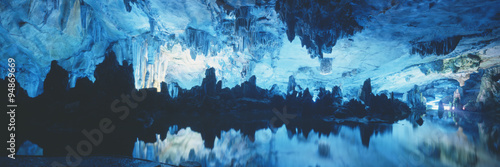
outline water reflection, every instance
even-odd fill
[[[295,123],[272,130],[268,128],[257,130],[254,136],[250,137],[239,131],[234,130],[224,131],[214,141],[213,148],[206,148],[201,144],[203,140],[198,133],[190,130],[182,130],[176,133],[168,134],[165,140],[158,138],[155,143],[136,142],[134,150],[134,157],[172,163],[176,164],[184,160],[192,160],[200,162],[206,166],[222,166],[226,165],[239,166],[338,166],[496,166],[499,162],[500,129],[496,120],[478,114],[459,111],[450,111],[444,114],[443,118],[439,118],[437,111],[429,111],[424,114],[413,115],[406,120],[400,121],[394,124],[359,124],[353,123],[341,125],[321,122],[307,123]]]

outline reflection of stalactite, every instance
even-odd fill
[[[438,106],[439,104],[438,109],[438,117],[441,119],[443,117],[444,111],[444,105],[442,101],[443,100],[440,100]]]
[[[478,162],[478,152],[476,147],[473,142],[469,141],[467,136],[464,132],[462,127],[458,127],[456,133],[451,133],[447,134],[440,131],[436,131],[431,135],[428,136],[434,136],[425,139],[423,143],[419,145],[419,149],[429,158],[435,158],[448,166],[475,166]]]
[[[488,124],[484,123],[478,123],[479,141],[482,145],[486,146],[489,150],[497,154],[500,154],[500,127],[497,125]]]

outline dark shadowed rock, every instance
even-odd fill
[[[44,87],[44,92],[48,94],[61,95],[66,91],[67,91],[69,87],[68,86],[69,76],[68,72],[58,65],[57,60],[56,62],[55,60],[51,62],[51,68],[45,79],[43,89]]]
[[[293,75],[292,74],[289,78],[287,89],[287,94],[293,94],[294,91],[295,93],[295,88],[297,84],[296,85],[295,79]]]
[[[411,109],[422,110],[426,110],[426,101],[419,89],[417,85],[415,85],[414,88],[409,91],[405,94],[406,96],[406,98],[405,99],[408,105]]]
[[[481,82],[480,91],[477,97],[477,105],[480,110],[489,112],[490,111],[494,111],[499,112],[500,110],[500,67],[498,66],[487,69],[481,79]]]
[[[223,81],[219,80],[216,85],[216,92],[219,93],[222,89],[222,82]]]
[[[96,88],[104,93],[108,93],[114,95],[118,95],[124,92],[129,92],[135,88],[133,70],[133,66],[124,61],[121,67],[117,61],[116,56],[114,52],[111,48],[108,48],[104,61],[100,64],[96,66],[96,69],[94,73],[94,76],[96,79],[94,83]]]
[[[391,92],[391,98],[389,98],[384,94],[376,95],[372,95],[370,81],[371,80],[367,79],[364,84],[361,91],[360,99],[362,99],[366,102],[364,104],[358,100],[352,99],[343,106],[339,111],[335,112],[334,116],[343,119],[356,117],[361,118],[367,117],[370,121],[372,119],[384,122],[392,123],[406,118],[412,113],[409,107],[404,103],[398,100],[393,98],[393,94]]]
[[[203,90],[202,92],[202,96],[215,96],[216,92],[216,82],[217,82],[214,68],[208,68],[205,73],[205,77],[202,82],[202,84],[201,86]]]
[[[161,81],[160,86],[161,93],[169,96],[168,89],[168,84],[164,82],[162,82]]]
[[[371,100],[373,96],[372,91],[371,85],[371,81],[369,77],[367,80],[365,80],[363,85],[361,89],[360,96],[359,95],[360,100],[364,101],[366,105],[370,105],[371,104]]]
[[[250,79],[242,84],[243,91],[244,97],[257,98],[258,95],[256,83],[256,78],[255,76],[251,76]]]

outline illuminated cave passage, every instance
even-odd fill
[[[0,163],[10,166],[103,166],[107,162],[116,162],[118,166],[212,166],[494,166],[500,162],[500,21],[500,1],[432,0],[418,1],[379,0],[333,1],[313,0],[149,0],[52,0],[48,1],[0,0],[0,84],[5,88],[16,85],[15,89],[3,89],[6,97],[15,96],[15,102],[6,102],[16,106],[16,116],[2,117],[0,122],[8,124],[15,118],[15,132],[4,128],[3,142],[15,139],[16,160],[9,158],[11,151],[7,150]]]

